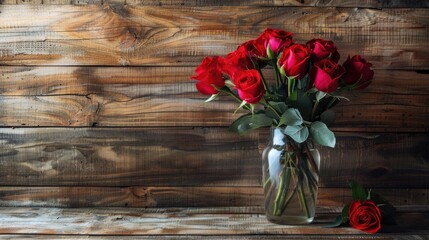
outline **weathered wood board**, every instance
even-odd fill
[[[233,114],[238,104],[226,96],[209,104],[203,104],[205,97],[197,93],[193,82],[188,79],[193,73],[194,67],[140,67],[136,68],[94,67],[3,67],[0,71],[3,80],[0,83],[0,125],[7,126],[146,126],[229,126],[238,116]],[[429,113],[428,74],[409,71],[378,70],[374,82],[370,89],[360,92],[358,96],[346,93],[352,102],[344,101],[335,108],[338,117],[333,129],[353,131],[384,131],[388,130],[408,132],[412,131],[416,132],[429,130],[429,123],[426,119]],[[270,77],[271,71],[265,71],[266,75]],[[401,81],[405,78],[411,80]]]
[[[50,208],[0,208],[0,234],[7,234],[65,234],[74,235],[78,234],[105,235],[227,235],[258,234],[262,235],[291,234],[327,235],[338,234],[364,234],[359,230],[352,228],[328,228],[322,226],[333,219],[338,215],[339,208],[333,208],[319,209],[315,223],[302,227],[290,225],[278,225],[268,222],[262,212],[262,208],[218,208],[212,209],[208,208],[190,209],[114,209],[96,208],[88,209],[82,208],[72,209]],[[422,211],[399,213],[397,217],[398,225],[389,227],[390,233],[399,233],[412,230],[414,234],[429,234],[427,229],[428,221],[428,212],[427,208]]]
[[[205,55],[225,55],[236,48],[238,44],[256,37],[266,27],[282,28],[293,32],[297,41],[305,42],[313,38],[321,37],[335,41],[339,48],[344,60],[347,55],[361,54],[374,64],[375,68],[392,69],[428,69],[429,47],[428,37],[429,9],[419,8],[395,8],[382,10],[363,8],[276,7],[246,6],[214,6],[210,7],[168,6],[143,6],[107,5],[68,6],[46,5],[0,6],[0,65],[65,65],[158,66],[197,65]]]
[[[148,186],[260,186],[261,176],[261,163],[258,145],[262,147],[266,143],[268,128],[240,137],[224,128],[46,128],[27,128],[7,129],[0,130],[1,143],[0,154],[0,185],[77,186],[129,186],[133,185]],[[347,133],[338,133],[338,143],[335,149],[321,148],[321,187],[345,187],[348,180],[354,178],[371,187],[380,187],[427,188],[429,182],[428,153],[428,134],[398,134],[380,133],[363,134]]]
[[[166,207],[204,207],[263,206],[263,190],[261,186],[251,187],[142,187],[137,186],[131,187],[63,187],[56,186],[50,187],[44,187],[28,186],[26,187],[15,186],[11,187],[0,187],[0,207],[134,207],[142,208],[145,207],[153,208]],[[400,189],[384,188],[382,189],[372,189],[372,192],[376,192],[380,194],[391,203],[397,206],[410,205],[429,205],[429,189]],[[348,203],[352,200],[351,195],[351,190],[348,188],[319,188],[317,202],[318,206],[330,206],[341,207]]]
[[[56,5],[60,4],[65,5],[80,5],[97,4],[101,5],[106,3],[118,5],[159,6],[244,6],[300,6],[333,7],[331,6],[342,7],[354,7],[377,8],[402,7],[429,7],[429,1],[425,0],[410,1],[404,0],[368,0],[364,1],[348,0],[304,0],[236,0],[232,1],[228,0],[102,0],[25,0],[2,0],[1,4],[9,4],[13,5],[17,4],[46,5]]]

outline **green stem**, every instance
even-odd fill
[[[258,66],[257,69],[261,77],[262,82],[265,90],[269,93],[271,93],[270,90],[271,89],[269,89],[264,76],[260,68]]]
[[[233,92],[227,87],[226,86],[220,89],[219,90],[219,91],[224,92],[228,94],[238,101],[240,103],[242,103],[243,100],[237,95]],[[246,103],[243,108],[247,109],[247,110],[251,111],[251,109]]]
[[[304,211],[308,219],[309,217],[310,219],[309,211],[307,203],[304,192],[303,191],[303,185],[302,187],[303,181],[301,181],[298,188],[299,198],[302,205]]]
[[[277,84],[277,88],[280,87],[281,83],[282,85],[281,78],[279,76],[279,71],[277,66],[277,62],[276,59],[272,59],[272,63],[273,67],[272,65],[274,72],[274,76]]]
[[[269,103],[265,98],[262,98],[260,102],[261,104],[270,109],[279,117],[280,120],[281,116],[279,112],[277,112],[277,110],[270,104]]]
[[[319,101],[316,101],[313,107],[311,115],[311,120],[315,120],[314,119],[315,115],[314,117],[316,111],[319,104]]]
[[[337,98],[335,97],[333,97],[327,106],[326,109],[330,109],[332,106],[337,100]]]
[[[288,78],[288,96],[291,96],[293,91],[293,87],[295,86],[293,86],[295,82],[295,79],[293,78]]]

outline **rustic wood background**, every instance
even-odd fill
[[[238,44],[255,37],[267,27],[279,28],[294,32],[295,40],[303,42],[318,37],[334,40],[338,46],[343,62],[347,55],[361,54],[375,66],[375,80],[371,87],[335,108],[338,118],[334,128],[339,140],[336,149],[322,148],[320,205],[340,206],[351,197],[345,181],[353,178],[375,189],[396,205],[429,205],[429,1],[279,0],[254,1],[202,0],[1,0],[0,15],[0,207],[189,207],[262,206],[260,148],[267,142],[267,129],[242,137],[229,132],[227,127],[237,116],[231,115],[237,105],[225,97],[208,105],[203,103],[204,97],[198,94],[189,78],[203,57],[209,55],[224,55],[235,49]]]

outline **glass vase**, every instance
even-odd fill
[[[297,143],[284,133],[281,128],[272,128],[271,133],[270,142],[264,150],[262,155],[263,165],[263,181],[266,218],[270,221],[279,224],[286,224],[290,225],[311,223],[315,215],[318,186],[318,174],[320,163],[320,155],[318,150],[314,148],[310,139],[302,143]]]

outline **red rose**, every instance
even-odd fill
[[[255,103],[259,102],[263,95],[264,95],[265,91],[261,78],[257,70],[251,69],[253,70],[246,70],[242,71],[238,74],[236,74],[236,78],[234,79],[235,89],[237,89],[240,98],[248,103]]]
[[[285,31],[277,29],[272,29],[268,28],[255,40],[264,42],[265,49],[269,45],[272,52],[276,54],[276,55],[281,52],[284,48],[288,47],[293,44],[292,38],[293,34],[290,32]]]
[[[349,216],[350,225],[354,228],[370,233],[375,233],[379,231],[381,227],[381,218],[382,218],[380,210],[375,203],[371,200],[366,200],[361,203],[358,199],[350,203],[348,216]]]
[[[253,69],[254,67],[249,55],[245,47],[245,46],[242,45],[235,51],[227,55],[224,61],[223,70],[223,72],[230,76],[232,78],[234,78],[234,74],[240,71],[249,69]]]
[[[328,58],[337,63],[339,62],[340,56],[335,45],[332,41],[327,41],[323,39],[313,39],[306,43],[307,47],[311,50],[311,58],[313,62],[316,62],[323,59]]]
[[[344,76],[344,80],[348,85],[352,85],[356,84],[356,87],[353,89],[363,89],[369,86],[372,80],[374,75],[374,71],[369,68],[373,65],[372,64],[368,62],[359,55],[356,55],[351,58],[350,57],[345,61],[343,65],[346,70],[346,72]]]
[[[329,59],[324,59],[315,63],[310,73],[310,80],[315,86],[318,90],[324,92],[329,93],[334,92],[338,88],[339,84],[339,80],[341,76],[345,73],[345,68],[340,65]]]
[[[201,64],[195,69],[196,75],[190,78],[197,80],[196,87],[198,91],[202,94],[206,95],[210,95],[218,93],[218,92],[212,85],[216,86],[217,88],[221,88],[225,85],[225,81],[222,76],[223,57],[208,57],[204,58]]]
[[[245,48],[248,53],[248,55],[255,59],[256,60],[259,58],[265,58],[267,55],[265,46],[263,41],[262,41],[251,40],[246,42],[241,45],[242,46]]]
[[[281,72],[284,72],[286,76],[290,77],[295,76],[295,79],[299,79],[303,78],[306,74],[308,69],[308,61],[310,56],[309,51],[304,45],[299,44],[295,44],[285,49],[283,53],[278,62]]]

